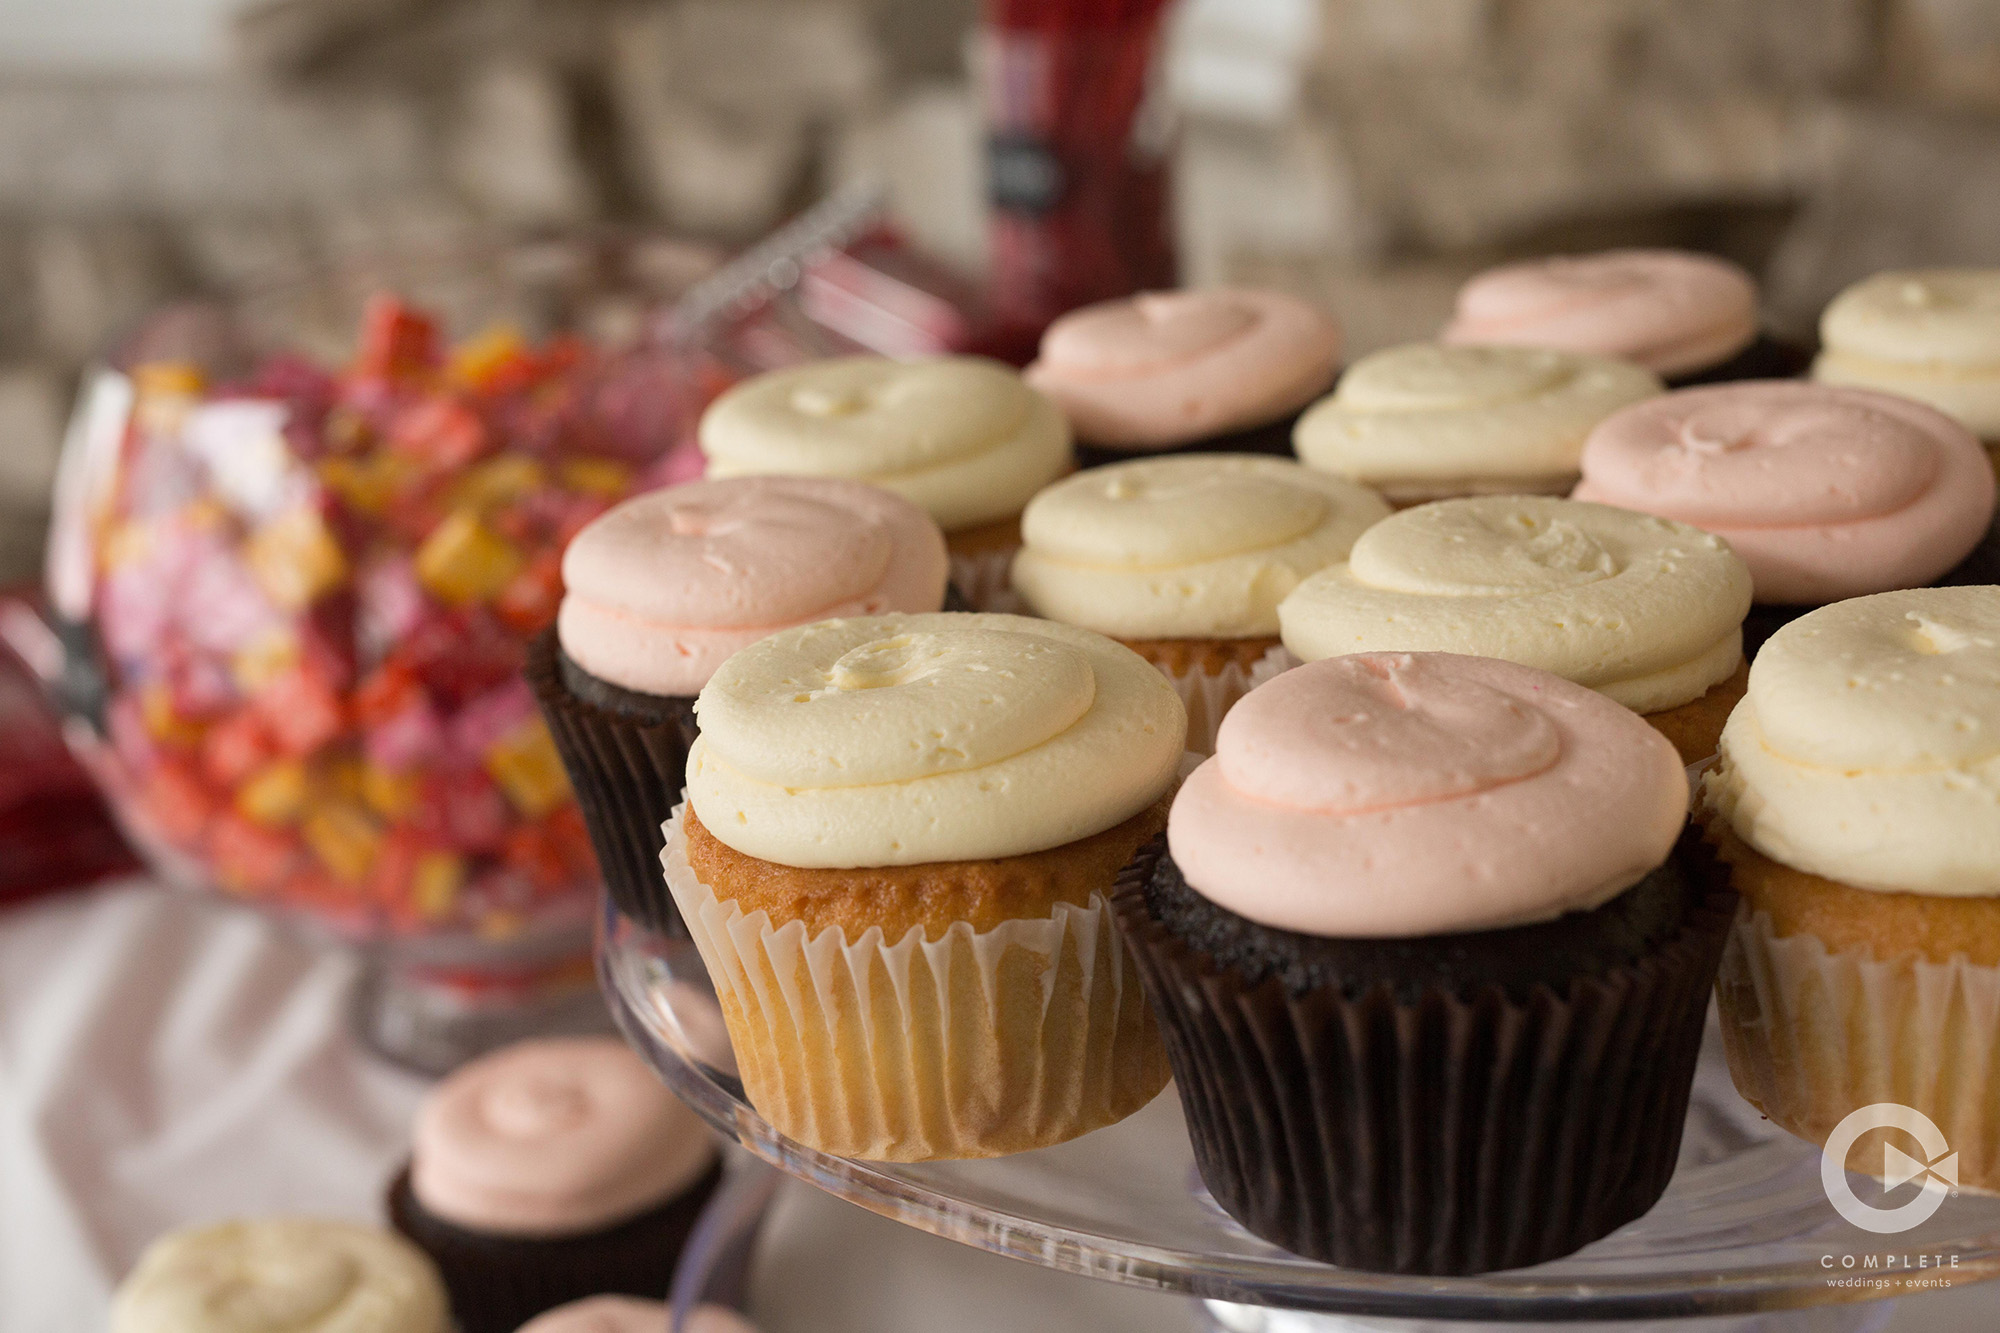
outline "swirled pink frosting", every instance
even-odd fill
[[[1757,291],[1751,276],[1734,264],[1713,257],[1674,250],[1627,249],[1580,256],[1561,256],[1501,266],[1473,278],[1459,293],[1455,317],[1440,336],[1446,343],[1527,345],[1626,359],[1666,377],[1687,373],[1722,362],[1753,341],[1758,334]]]
[[[1280,293],[1245,289],[1206,289],[1145,294],[1090,306],[1059,318],[1044,334],[1038,359],[1024,371],[1026,381],[1058,402],[1078,438],[1100,446],[1138,449],[1171,446],[1277,420],[1327,391],[1335,376],[1342,344],[1339,326],[1311,305]]]
[[[697,1119],[623,1043],[606,1037],[522,1041],[461,1067],[435,1087],[420,1108],[413,1132],[411,1188],[425,1210],[471,1230],[518,1235],[561,1235],[596,1230],[661,1204],[690,1186],[712,1163],[716,1148]]]
[[[559,640],[571,659],[594,676],[627,689],[658,695],[694,696],[729,655],[779,629],[836,617],[936,611],[942,602],[949,564],[942,532],[922,509],[888,491],[849,479],[755,476],[693,482],[641,495],[618,505],[576,534],[563,556],[566,591],[557,620]]]
[[[1196,769],[1174,799],[1168,832],[1171,854],[1193,888],[1219,905],[1266,926],[1337,938],[1411,937],[1522,925],[1601,905],[1665,861],[1685,822],[1689,791],[1676,749],[1632,711],[1583,686],[1507,661],[1439,653],[1372,653],[1318,660],[1284,673],[1248,694],[1223,720],[1215,756]]]
[[[1982,538],[1993,515],[1994,476],[1980,443],[1966,428],[1931,407],[1892,395],[1805,382],[1773,381],[1685,389],[1623,409],[1599,424],[1585,442],[1576,497],[1687,522],[1726,539],[1751,570],[1756,601],[1769,604],[1821,604],[1867,594],[1929,584],[1963,559]]]

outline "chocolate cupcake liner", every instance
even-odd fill
[[[1750,345],[1717,365],[1683,375],[1666,378],[1667,388],[1674,389],[1750,380],[1789,379],[1803,376],[1810,370],[1814,357],[1814,349],[1807,345],[1761,333]]]
[[[1730,1073],[1740,1093],[1774,1123],[1806,1141],[1820,1145],[1850,1112],[1875,1103],[1894,1102],[1919,1110],[1936,1124],[1959,1157],[1960,1185],[2000,1193],[2000,967],[1973,965],[1962,957],[1940,964],[1914,954],[1882,961],[1863,951],[1831,951],[1819,937],[1804,933],[1778,938],[1768,912],[1741,917],[1727,939],[1717,980],[1721,1026]],[[1884,1158],[1856,1148],[1849,1169],[1877,1173]]]
[[[1968,555],[1948,572],[1927,586],[1939,587],[2000,585],[2000,514],[1996,514],[1986,533]],[[1747,658],[1753,658],[1766,640],[1789,623],[1819,608],[1813,605],[1756,604],[1752,607],[1744,623],[1744,650]]]
[[[1074,446],[1078,469],[1085,469],[1143,458],[1190,453],[1249,453],[1295,459],[1292,437],[1294,427],[1307,408],[1334,388],[1336,380],[1297,409],[1273,421],[1171,447],[1116,448],[1077,440]]]
[[[1145,887],[1164,842],[1126,868],[1113,894],[1113,909],[1159,1016],[1200,1174],[1217,1203],[1257,1236],[1305,1257],[1359,1270],[1459,1276],[1535,1264],[1571,1253],[1641,1215],[1658,1199],[1674,1171],[1712,979],[1737,900],[1712,856],[1700,857],[1698,839],[1681,846],[1704,890],[1678,933],[1640,962],[1572,981],[1563,995],[1542,984],[1516,1000],[1494,985],[1454,994],[1432,986],[1402,1000],[1386,983],[1352,996],[1326,986],[1293,996],[1275,976],[1253,986],[1181,941],[1148,912]]]
[[[719,1157],[704,1175],[676,1197],[640,1215],[597,1231],[561,1236],[515,1236],[469,1230],[429,1213],[413,1194],[407,1165],[388,1188],[387,1209],[392,1227],[424,1250],[437,1264],[449,1294],[459,1333],[512,1333],[532,1317],[563,1304],[597,1294],[622,1294],[663,1300],[669,1292],[677,1259],[703,1207],[723,1176]]]
[[[660,876],[661,827],[681,795],[688,751],[697,734],[692,698],[636,694],[594,679],[588,685],[593,698],[583,697],[567,678],[581,670],[564,662],[554,629],[547,630],[531,644],[524,670],[577,796],[606,887],[620,910],[645,926],[674,935],[686,935]]]
[[[961,921],[932,943],[916,927],[894,943],[873,926],[852,943],[834,926],[811,938],[798,920],[774,926],[768,915],[720,900],[687,863],[681,810],[675,810],[662,860],[665,876],[715,987],[749,1102],[780,1132],[813,1148],[843,1156],[900,1161],[991,1157],[1048,1146],[1118,1121],[1149,1103],[1169,1079],[1166,1057],[1136,974],[1100,897],[1084,908],[1058,902],[1051,918],[1009,921],[982,933]]]

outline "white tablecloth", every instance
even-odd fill
[[[352,961],[290,937],[255,914],[131,883],[64,897],[0,914],[0,1333],[85,1333],[102,1328],[110,1290],[150,1238],[175,1225],[249,1214],[298,1213],[378,1219],[381,1189],[405,1151],[407,1127],[424,1082],[366,1056],[343,1026]],[[1198,1326],[1188,1300],[1045,1272],[918,1233],[788,1181],[765,1232],[753,1278],[752,1312],[767,1333],[1042,1333],[1079,1328],[1115,1333],[1189,1333]],[[2000,1327],[2000,1284],[1901,1303],[1893,1333]]]

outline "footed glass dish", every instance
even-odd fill
[[[1136,1116],[1065,1145],[1000,1159],[909,1164],[856,1161],[818,1152],[778,1133],[745,1101],[714,992],[692,943],[649,932],[607,907],[598,927],[598,971],[615,1017],[631,1043],[710,1124],[755,1156],[829,1193],[932,1234],[1059,1271],[1203,1298],[1218,1327],[1267,1330],[1382,1328],[1377,1319],[1566,1322],[1740,1316],[1737,1327],[1766,1328],[1768,1312],[1871,1301],[2000,1277],[2000,1198],[1953,1192],[1926,1222],[1901,1234],[1875,1235],[1843,1220],[1827,1199],[1817,1149],[1771,1126],[1733,1090],[1711,1022],[1674,1180],[1659,1203],[1640,1219],[1569,1257],[1532,1268],[1455,1279],[1348,1271],[1294,1257],[1246,1233],[1210,1201],[1195,1170],[1178,1102],[1171,1088]],[[1802,1327],[1828,1330],[1879,1326],[1873,1311],[1823,1309]],[[1877,1181],[1849,1174],[1857,1198],[1892,1206],[1914,1196],[1914,1183],[1887,1194]]]

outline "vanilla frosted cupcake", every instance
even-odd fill
[[[521,1041],[460,1067],[433,1089],[419,1109],[409,1165],[390,1186],[389,1213],[396,1228],[429,1253],[443,1272],[461,1333],[511,1333],[529,1318],[567,1302],[603,1292],[662,1298],[668,1290],[676,1257],[721,1175],[719,1155],[704,1127],[633,1052],[611,1037]]]
[[[607,886],[620,909],[655,928],[672,928],[673,911],[659,878],[660,828],[681,796],[687,749],[695,740],[694,695],[733,652],[778,628],[836,616],[939,609],[948,575],[944,538],[922,508],[878,487],[836,478],[756,477],[695,482],[627,499],[581,530],[563,553],[565,591],[555,626],[532,645],[526,670],[577,794]]]
[[[662,1302],[615,1296],[598,1296],[567,1304],[540,1316],[521,1327],[518,1333],[666,1333],[670,1328],[668,1307]],[[678,1333],[756,1333],[754,1326],[733,1311],[717,1305],[700,1305],[691,1310]]]
[[[451,1333],[452,1323],[439,1273],[419,1249],[387,1231],[344,1222],[299,1218],[276,1218],[229,1222],[173,1232],[151,1243],[114,1296],[109,1321],[110,1333]]]
[[[1728,722],[1717,767],[1704,780],[1711,829],[1748,908],[1732,935],[1718,984],[1727,1053],[1737,1088],[1776,1124],[1821,1144],[1847,1113],[1878,1102],[1899,1102],[1931,1118],[1958,1154],[1961,1183],[2000,1191],[2000,756],[2000,587],[1903,590],[1837,603],[1793,621],[1767,642],[1752,669],[1747,695]],[[1884,1163],[1878,1140],[1846,1164],[1872,1174]]]
[[[1024,372],[1028,382],[1055,400],[1071,423],[1083,467],[1181,449],[1288,455],[1291,425],[1304,406],[1331,388],[1338,370],[1342,338],[1337,324],[1310,304],[1280,293],[1237,288],[1147,293],[1085,307],[1057,319],[1043,335],[1038,359]]]
[[[1819,329],[1823,350],[1813,365],[1813,378],[1827,383],[1879,390],[1924,402],[1955,418],[1979,436],[2000,465],[2000,269],[1901,270],[1878,274],[1846,289],[1824,311]]]
[[[1544,1262],[1598,1238],[1649,1209],[1672,1175],[1712,979],[1735,899],[1698,868],[1699,840],[1682,839],[1689,791],[1675,750],[1627,710],[1591,690],[1513,663],[1454,655],[1370,653],[1306,664],[1250,692],[1223,723],[1216,756],[1197,768],[1174,799],[1167,837],[1122,878],[1113,904],[1160,1018],[1200,1172],[1215,1200],[1251,1232],[1301,1255],[1350,1268],[1459,1275]]]
[[[1675,385],[1794,374],[1804,368],[1804,356],[1760,336],[1756,282],[1740,266],[1713,256],[1669,249],[1622,249],[1575,256],[1558,256],[1505,265],[1477,276],[1460,289],[1455,316],[1440,337],[1446,343],[1543,347],[1631,361]]]
[[[1601,692],[1643,716],[1692,762],[1708,757],[1746,678],[1740,628],[1751,599],[1751,574],[1723,541],[1687,525],[1600,505],[1546,497],[1482,497],[1438,502],[1399,512],[1361,535],[1347,560],[1302,583],[1279,607],[1284,645],[1305,661],[1357,652],[1436,651],[1498,658],[1545,670]]]
[[[1348,367],[1334,394],[1308,408],[1293,432],[1298,458],[1312,467],[1371,486],[1399,505],[1472,494],[1566,494],[1576,480],[1584,440],[1593,426],[1618,409],[1665,389],[1650,370],[1609,358],[1537,348],[1418,343],[1379,350]]]
[[[755,376],[718,397],[700,420],[698,435],[710,477],[776,474],[857,479],[894,491],[927,511],[947,535],[954,581],[974,607],[984,608],[1005,589],[1006,561],[1019,544],[1018,515],[1034,492],[1073,467],[1070,432],[1056,406],[1004,365],[978,357],[953,357],[907,362],[865,357],[821,361]]]
[[[1247,688],[1251,669],[1278,641],[1278,603],[1304,578],[1345,558],[1356,537],[1391,511],[1372,491],[1284,460],[1246,455],[1203,454],[1126,462],[1082,472],[1048,487],[1030,503],[1023,517],[1024,548],[1013,561],[1012,584],[1033,613],[1115,637],[1159,667],[1174,683],[1189,711],[1190,748],[1206,753],[1226,708]]]
[[[832,621],[777,633],[731,658],[702,691],[686,806],[668,825],[665,876],[715,984],[749,1101],[778,1130],[821,1151],[892,1161],[994,1156],[1056,1143],[1120,1119],[1151,1100],[1168,1077],[1152,1020],[1106,916],[1103,898],[1135,849],[1159,829],[1185,740],[1185,714],[1170,684],[1142,658],[1102,636],[1051,622],[1011,616],[946,614]]]
[[[1591,434],[1576,497],[1688,522],[1725,538],[1750,569],[1758,608],[1747,628],[1755,644],[1803,609],[1869,593],[1926,585],[1948,574],[1979,546],[1994,513],[1995,481],[1976,441],[1966,429],[1929,406],[1892,395],[1809,383],[1762,382],[1689,389],[1638,404],[1607,419]]]

